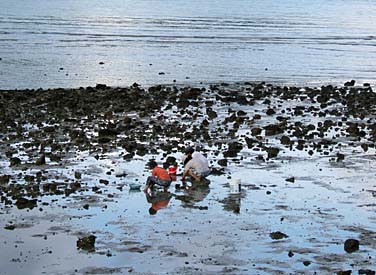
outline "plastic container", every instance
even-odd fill
[[[129,184],[130,191],[131,190],[133,191],[140,190],[141,186],[141,184],[133,183]]]
[[[237,194],[241,192],[241,180],[237,178],[233,178],[235,179],[231,179],[229,184],[230,186],[230,193],[233,194]]]
[[[168,169],[168,173],[171,175],[175,175],[177,170],[178,169],[174,166],[170,166]]]

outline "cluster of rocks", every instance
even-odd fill
[[[7,205],[25,196],[36,197],[44,193],[51,193],[68,195],[81,187],[76,178],[62,187],[56,183],[46,183],[43,171],[48,170],[48,164],[63,165],[76,151],[90,151],[97,159],[99,153],[122,149],[124,160],[130,160],[136,155],[163,153],[166,156],[181,149],[188,142],[210,146],[216,172],[228,165],[230,160],[243,158],[244,152],[257,160],[266,161],[278,158],[283,151],[294,150],[305,152],[308,156],[321,155],[330,155],[335,161],[343,161],[346,157],[341,150],[342,146],[360,146],[365,151],[375,147],[376,135],[375,113],[376,95],[370,86],[356,87],[349,84],[342,87],[327,86],[319,88],[280,87],[263,83],[255,84],[246,82],[238,84],[220,84],[196,88],[173,86],[155,86],[145,89],[136,84],[126,88],[112,88],[105,85],[77,89],[25,90],[0,91],[0,138],[4,141],[0,146],[0,161],[6,161],[14,171],[25,171],[29,168],[40,169],[35,175],[16,172],[10,175],[0,175],[0,189],[1,201]]]

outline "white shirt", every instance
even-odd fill
[[[192,159],[188,161],[184,168],[184,171],[186,171],[192,168],[198,173],[203,173],[209,171],[209,165],[208,161],[202,154],[198,152],[194,152],[192,155]]]

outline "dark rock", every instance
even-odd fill
[[[287,237],[289,236],[279,231],[275,231],[277,232],[273,232],[268,235],[274,240],[277,240],[285,238],[289,238]]]
[[[344,86],[351,87],[349,86],[354,86],[355,84],[355,80],[350,80],[352,81],[348,81],[344,83]]]
[[[347,132],[352,136],[358,136],[359,134],[359,129],[357,124],[355,123],[348,123],[349,125],[347,129]]]
[[[344,154],[338,153],[337,153],[336,157],[337,155],[337,160],[335,161],[339,162],[344,160],[345,156]]]
[[[10,176],[8,175],[4,175],[0,176],[0,184],[5,184],[9,183],[10,179]]]
[[[211,120],[217,117],[217,113],[216,112],[211,109],[213,108],[207,108],[206,110],[206,114],[207,114],[209,119]]]
[[[311,262],[306,260],[304,261],[303,262],[304,267],[305,266],[309,266],[311,263]]]
[[[46,164],[45,155],[43,154],[36,160],[35,164],[38,165],[44,165]]]
[[[367,152],[369,147],[368,144],[363,143],[362,145],[361,143],[361,148],[365,151],[363,152]]]
[[[376,272],[368,269],[360,269],[358,272],[359,275],[365,274],[366,275],[375,275],[376,273]]]
[[[271,109],[268,109],[266,112],[266,114],[270,116],[275,114],[276,113],[275,110]]]
[[[75,179],[81,179],[82,174],[80,172],[76,171],[75,170],[74,175]]]
[[[221,166],[227,166],[227,159],[222,159],[218,161],[218,164]]]
[[[107,85],[105,84],[97,84],[95,88],[99,90],[105,90],[107,87]],[[103,61],[102,63],[104,64]]]
[[[262,131],[262,129],[257,127],[251,129],[251,134],[254,136],[260,135]]]
[[[293,257],[294,255],[295,254],[291,251],[289,251],[288,254],[289,257]]]
[[[344,249],[347,253],[351,253],[356,251],[359,250],[359,241],[355,239],[347,239],[344,244]]]
[[[246,137],[245,140],[247,144],[248,149],[249,148],[252,148],[254,145],[255,144],[259,142],[255,139],[251,139],[253,138]]]
[[[24,178],[26,182],[34,182],[35,178],[35,176],[31,175],[25,175]]]
[[[266,147],[265,149],[268,154],[268,156],[269,160],[270,158],[274,158],[278,156],[280,149],[275,147]]]
[[[237,116],[246,116],[247,114],[247,113],[241,110],[240,110],[237,112]]]
[[[335,274],[340,275],[351,275],[352,271],[351,270],[347,270],[345,271],[339,271]]]
[[[295,177],[289,177],[291,178],[287,178],[286,181],[294,183],[295,181]]]
[[[109,183],[109,181],[104,179],[100,179],[99,181],[101,184],[108,185]]]
[[[224,175],[225,173],[224,168],[220,168],[220,169],[214,167],[213,169],[212,167],[210,174],[215,176]]]
[[[284,129],[283,128],[280,124],[271,124],[273,125],[268,125],[264,127],[265,131],[265,135],[268,136],[275,135],[283,133]]]
[[[103,129],[100,129],[98,132],[98,136],[101,137],[115,137],[119,134],[118,130],[117,130],[114,128],[107,128]]]
[[[16,205],[18,209],[23,209],[27,208],[32,209],[35,207],[37,207],[37,200],[35,199],[31,199],[31,200],[24,198],[20,197],[22,198],[17,199],[16,203],[14,204]]]
[[[84,250],[90,251],[94,251],[95,249],[95,242],[96,236],[92,235],[87,236],[82,238],[79,238],[76,243],[77,247],[78,248]]]
[[[74,182],[70,184],[71,189],[75,191],[81,188],[81,184],[78,182]]]
[[[224,157],[236,157],[237,155],[243,148],[242,144],[238,142],[232,142],[228,144],[228,150],[223,153]]]
[[[289,145],[291,141],[289,137],[284,135],[284,137],[283,135],[280,139],[281,144],[285,145]]]
[[[10,159],[10,166],[14,166],[19,165],[21,164],[21,160],[17,157],[14,157]]]
[[[15,225],[9,224],[5,226],[4,229],[9,230],[14,230],[16,228]]]

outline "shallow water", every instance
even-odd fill
[[[128,184],[141,178],[130,175],[121,179],[106,174],[115,164],[92,161],[89,155],[79,157],[86,160],[82,164],[74,165],[75,171],[85,171],[85,167],[92,165],[98,167],[98,173],[83,174],[81,181],[91,185],[101,178],[107,178],[111,183],[105,188],[101,187],[102,193],[88,197],[82,194],[74,194],[68,197],[60,197],[55,203],[52,196],[42,197],[38,204],[49,202],[49,206],[41,206],[42,211],[36,208],[30,211],[13,209],[2,213],[0,237],[4,249],[0,250],[2,274],[18,274],[26,271],[31,274],[124,274],[130,270],[136,274],[227,274],[231,268],[231,274],[278,274],[291,272],[329,274],[339,270],[372,268],[376,250],[372,240],[374,233],[373,216],[375,205],[371,203],[374,199],[371,192],[375,187],[375,179],[368,176],[375,170],[374,151],[370,152],[368,161],[361,151],[352,154],[343,164],[331,164],[327,158],[303,158],[291,157],[290,160],[240,165],[232,162],[228,167],[233,177],[239,177],[243,183],[241,195],[230,195],[227,176],[210,176],[210,187],[189,192],[177,190],[172,186],[169,190],[173,195],[167,207],[158,211],[155,216],[150,216],[147,210],[150,206],[143,192],[129,191]],[[76,250],[76,241],[79,237],[89,233],[97,235],[95,254]],[[147,172],[142,169],[144,161],[140,160],[126,163],[120,161],[115,166],[128,172],[136,172],[146,178]],[[362,244],[358,253],[348,254],[343,249],[343,242],[349,238],[360,239]],[[268,234],[278,231],[288,235],[286,239],[272,240]],[[11,231],[3,229],[6,224],[14,224],[17,228]],[[182,201],[181,195],[192,195],[189,201]],[[293,184],[285,180],[292,175],[296,180]],[[87,203],[91,206],[86,211],[82,206]],[[62,173],[72,173],[68,166]],[[309,267],[304,265],[303,261],[310,261]],[[118,186],[125,186],[122,191],[117,190]],[[291,257],[287,256],[289,251],[295,254]]]
[[[24,88],[77,87],[103,83],[113,86],[125,86],[137,82],[146,85],[158,83],[185,83],[252,80],[293,84],[319,85],[325,83],[337,84],[352,79],[362,82],[374,82],[376,58],[375,43],[376,23],[376,7],[373,1],[363,0],[304,1],[293,0],[285,1],[259,0],[213,1],[150,0],[132,1],[128,0],[94,1],[2,0],[0,6],[0,89]]]

